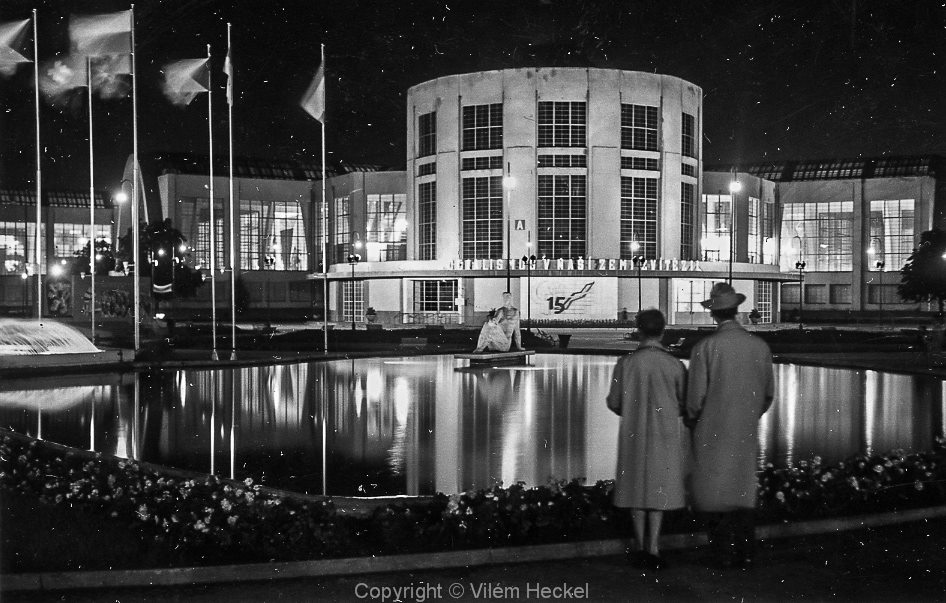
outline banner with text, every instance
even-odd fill
[[[529,310],[527,306],[531,298],[531,318],[541,320],[615,319],[617,312],[617,278],[592,277],[588,278],[574,277],[544,278],[534,276],[531,280],[531,289],[528,293],[529,297],[522,300],[521,315],[527,317]]]

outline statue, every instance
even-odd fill
[[[499,309],[503,312],[503,317],[500,325],[510,342],[510,347],[515,350],[522,350],[520,323],[520,314],[518,309],[512,305],[512,295],[508,292],[504,292],[502,296],[503,306]]]
[[[503,311],[501,307],[491,310],[486,321],[481,330],[474,353],[499,352],[505,352],[509,351],[510,345],[510,340],[505,333],[503,327],[499,325],[503,316]]]
[[[522,350],[519,311],[512,304],[512,295],[506,291],[503,295],[503,306],[491,310],[486,321],[481,330],[474,353],[491,352],[506,352],[511,350]]]

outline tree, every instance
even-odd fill
[[[898,293],[903,300],[920,302],[935,300],[938,304],[938,320],[942,323],[944,314],[944,301],[946,301],[946,232],[938,228],[921,233],[920,243],[914,250],[901,270],[902,281],[898,286]]]
[[[141,276],[149,276],[152,281],[152,287],[157,300],[166,300],[175,297],[195,297],[198,288],[203,284],[203,275],[187,264],[186,238],[172,223],[170,219],[145,225],[142,222],[139,244],[139,257],[137,263],[141,268]],[[132,232],[130,228],[119,240],[119,257],[131,259],[133,251]]]
[[[95,271],[97,275],[103,275],[114,269],[116,264],[116,260],[110,244],[103,239],[98,239],[95,243],[96,258]],[[72,265],[72,274],[85,274],[90,273],[90,264],[89,253],[90,245],[88,242],[84,247],[78,250],[74,254],[75,259]]]

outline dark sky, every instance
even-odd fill
[[[714,2],[691,0],[619,1],[595,0],[347,0],[235,1],[190,0],[142,0],[136,3],[141,151],[208,152],[206,96],[181,110],[163,99],[159,69],[172,59],[205,57],[207,42],[213,47],[215,153],[226,154],[226,108],[221,69],[226,48],[226,21],[232,22],[237,92],[234,120],[236,154],[250,157],[319,160],[320,128],[297,104],[319,63],[319,43],[326,43],[329,159],[403,166],[405,158],[405,89],[436,76],[480,70],[534,66],[586,66],[655,72],[677,76],[701,86],[704,92],[704,159],[707,163],[937,153],[946,154],[946,3],[941,1],[829,0],[757,0]],[[81,90],[67,107],[42,107],[43,178],[49,188],[88,188],[87,114]],[[32,70],[26,66],[0,84],[0,188],[31,187],[34,169]],[[1,0],[0,22],[28,18],[33,7],[39,10],[41,60],[67,49],[68,15],[125,10],[130,5],[110,0]],[[117,185],[125,156],[131,151],[131,105],[128,99],[93,101],[97,189]]]

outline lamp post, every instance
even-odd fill
[[[113,201],[118,207],[118,215],[116,229],[116,234],[114,248],[116,254],[119,250],[120,239],[122,235],[121,228],[122,205],[128,200],[128,196],[124,190],[120,190],[114,194]]]
[[[879,312],[881,315],[881,323],[883,319],[882,315],[883,311],[883,300],[884,296],[883,281],[883,274],[885,266],[885,262],[883,258],[882,246],[882,240],[878,237],[871,237],[871,242],[870,246],[867,250],[868,255],[875,258],[879,253],[881,258],[874,261],[874,268],[879,271],[878,278],[879,282],[878,299]],[[875,247],[873,243],[875,240],[881,242],[881,246]]]
[[[642,305],[642,277],[641,272],[645,259],[643,255],[635,255],[632,259],[634,265],[637,271],[638,289],[638,311],[643,310]]]
[[[351,314],[352,324],[351,329],[354,333],[356,329],[355,320],[355,265],[359,263],[361,259],[360,254],[353,253],[348,255],[348,262],[351,268]]]
[[[533,254],[522,257],[522,261],[526,263],[527,269],[527,332],[531,333],[531,264],[536,261],[537,257]],[[529,245],[531,248],[531,241]]]
[[[510,248],[511,238],[509,210],[509,198],[510,192],[515,186],[515,179],[511,176],[510,162],[507,162],[506,173],[502,180],[503,196],[503,212],[506,225],[505,250],[506,274],[506,291],[511,293],[511,289]]]
[[[800,287],[799,294],[799,330],[803,330],[803,318],[804,296],[804,287],[803,272],[806,266],[806,262],[801,260],[796,262],[796,268],[799,273],[799,283]]]
[[[730,218],[729,245],[728,280],[728,284],[732,285],[733,264],[733,260],[735,252],[735,229],[736,223],[735,204],[736,194],[741,190],[742,186],[740,182],[735,179],[735,174],[733,171],[733,178],[729,184],[730,198]]]
[[[795,267],[799,272],[799,329],[802,329],[802,321],[804,297],[803,272],[806,266],[806,262],[802,260],[802,239],[798,234],[792,237],[793,241],[797,239],[798,244],[797,249],[797,259]]]

